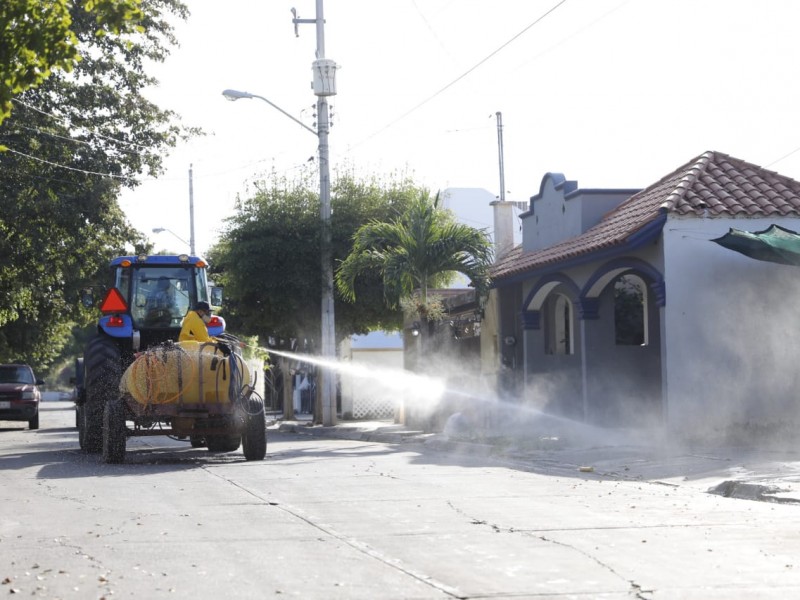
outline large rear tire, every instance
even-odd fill
[[[84,376],[84,357],[75,358],[75,378],[74,376],[76,411],[76,422],[75,427],[80,431],[82,424],[82,415],[79,409],[85,399]],[[81,441],[81,449],[83,445]]]
[[[242,445],[244,456],[247,461],[258,460],[262,460],[266,457],[267,443],[267,436],[266,431],[267,425],[265,411],[263,403],[258,400],[250,399],[248,407],[248,412],[245,417],[245,427],[242,439]]]
[[[103,423],[104,407],[108,401],[119,398],[119,386],[121,375],[121,352],[117,344],[110,338],[103,334],[99,334],[88,343],[84,356],[86,400],[83,406],[83,424],[84,450],[90,453],[100,453],[103,448]]]
[[[103,459],[105,463],[112,464],[119,464],[124,462],[126,449],[126,434],[124,401],[120,398],[115,398],[110,400],[105,404],[103,417],[102,448]]]

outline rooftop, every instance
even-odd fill
[[[520,275],[599,252],[633,249],[659,232],[668,213],[683,216],[800,216],[800,183],[788,177],[716,151],[708,151],[683,165],[657,182],[635,194],[608,213],[597,224],[581,234],[550,247],[525,253],[521,245],[517,246],[493,266],[491,273],[494,282],[499,285]]]

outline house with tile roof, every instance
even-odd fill
[[[800,319],[795,300],[800,289],[800,268],[754,260],[712,242],[733,228],[759,232],[773,224],[800,231],[800,182],[720,152],[705,152],[643,190],[583,190],[559,173],[547,173],[527,212],[522,215],[523,241],[495,263],[492,272],[498,307],[498,342],[505,371],[503,391],[510,399],[571,418],[606,426],[664,425],[691,435],[721,434],[740,428],[800,421],[798,406],[800,338],[795,325]]]

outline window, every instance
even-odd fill
[[[614,307],[615,341],[617,345],[643,346],[647,344],[647,318],[645,284],[637,275],[624,275],[616,280],[614,284]]]
[[[144,267],[133,271],[133,286],[131,302],[131,313],[134,320],[138,325],[146,327],[179,327],[182,319],[190,308],[192,293],[191,287],[194,283],[191,269],[180,267]]]
[[[34,384],[35,382],[32,372],[29,368],[21,366],[9,366],[0,366],[0,383],[11,383]]]

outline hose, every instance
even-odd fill
[[[141,404],[168,404],[179,398],[193,380],[197,370],[194,362],[184,349],[176,345],[163,345],[146,351],[138,355],[130,366],[129,391]],[[169,395],[170,384],[177,383],[171,378],[169,361],[171,356],[175,358],[178,374],[177,391],[174,395]]]

